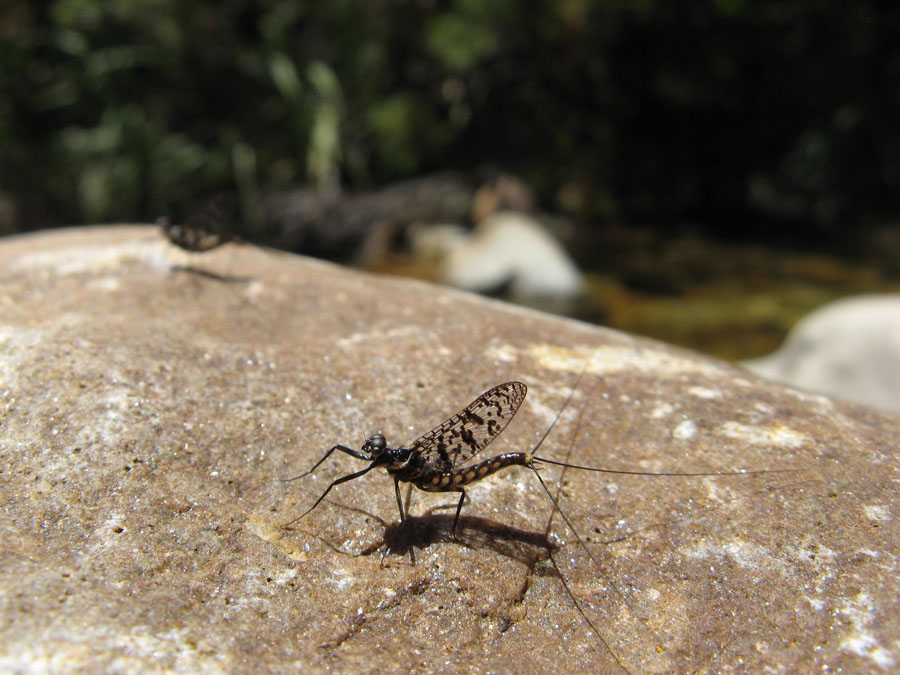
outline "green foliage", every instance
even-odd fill
[[[288,0],[210,2],[169,0],[5,0],[0,15],[0,190],[17,201],[24,229],[45,223],[153,219],[169,207],[187,209],[215,191],[237,187],[247,214],[265,193],[299,182],[332,191],[340,184],[363,188],[427,170],[497,165],[526,176],[545,202],[586,219],[757,221],[789,222],[822,235],[847,222],[894,215],[900,206],[900,98],[900,9],[871,1],[847,5],[798,0],[689,0],[540,0],[533,2],[454,0],[435,2],[345,0],[318,3]]]
[[[470,17],[459,14],[447,14],[434,17],[426,24],[426,41],[429,51],[436,55],[451,72],[463,72],[497,50],[497,37],[491,27],[473,22]]]
[[[377,144],[375,149],[388,164],[388,168],[398,174],[411,174],[421,169],[421,148],[440,146],[444,128],[432,115],[430,111],[422,100],[410,93],[393,95],[369,108],[367,116],[368,127],[373,130]]]

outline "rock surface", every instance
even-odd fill
[[[892,417],[765,382],[738,368],[664,345],[420,283],[370,276],[310,260],[231,245],[189,260],[206,274],[179,269],[188,259],[149,228],[82,228],[0,241],[0,618],[0,670],[250,672],[296,669],[347,672],[605,672],[892,670],[900,663],[898,464],[899,421]],[[335,442],[359,448],[365,435],[380,429],[397,445],[418,437],[488,388],[505,380],[524,380],[531,390],[516,418],[484,455],[531,448],[575,387],[574,397],[538,454],[584,465],[639,471],[794,470],[741,476],[653,477],[566,471],[558,494],[561,507],[587,544],[580,547],[529,470],[514,466],[470,486],[457,537],[451,537],[453,495],[414,492],[409,523],[400,528],[391,480],[380,470],[339,486],[307,517],[285,529],[335,478],[365,467],[361,461],[337,452],[303,480],[279,482],[306,470]],[[555,493],[559,468],[545,464],[541,475]]]

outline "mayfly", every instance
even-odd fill
[[[370,463],[366,468],[334,480],[307,511],[285,525],[286,527],[301,519],[317,507],[335,486],[359,477],[378,467],[384,467],[393,478],[396,498],[402,523],[406,518],[399,486],[400,481],[410,483],[421,490],[431,492],[455,492],[460,493],[452,528],[455,532],[466,496],[464,487],[504,468],[519,465],[532,470],[558,512],[581,543],[580,537],[539,473],[539,462],[580,470],[623,475],[674,476],[746,475],[767,471],[699,472],[677,472],[655,473],[609,469],[576,465],[549,459],[535,454],[552,430],[569,401],[564,405],[542,437],[530,452],[512,452],[500,454],[475,464],[465,465],[467,461],[483,450],[505,429],[524,401],[527,391],[526,384],[519,382],[506,382],[488,390],[459,412],[414,441],[407,447],[389,448],[385,435],[378,433],[369,437],[358,451],[340,444],[333,446],[307,471],[284,482],[300,479],[315,471],[333,452],[339,451]]]
[[[182,249],[197,253],[209,251],[226,243],[242,241],[234,232],[233,223],[237,209],[237,202],[234,195],[222,193],[215,196],[188,217],[184,223],[177,224],[167,217],[159,218],[157,222],[163,234],[169,241]]]

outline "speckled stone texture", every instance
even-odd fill
[[[892,670],[900,664],[898,419],[759,380],[741,369],[665,345],[408,280],[371,276],[310,260],[233,244],[196,257],[173,249],[150,227],[75,229],[0,240],[0,669],[102,672],[282,672],[297,668],[343,672],[605,672]],[[528,383],[529,395],[512,424],[482,455],[531,449],[575,387],[574,397],[538,454],[583,465],[652,472],[792,470],[739,476],[659,477],[599,474],[544,465],[542,475],[586,545],[580,547],[529,470],[513,466],[472,485],[457,535],[450,535],[455,495],[413,492],[410,522],[400,528],[392,482],[381,469],[335,488],[315,511],[285,530],[335,478],[366,467],[361,460],[336,452],[310,476],[287,484],[278,480],[304,472],[335,442],[359,448],[367,434],[382,430],[392,444],[408,443],[494,385],[511,379]]]

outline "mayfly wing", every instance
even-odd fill
[[[428,469],[440,472],[446,472],[469,459],[482,450],[506,427],[524,401],[527,391],[526,385],[520,382],[506,382],[488,390],[459,412],[413,442],[409,447],[423,458]]]

